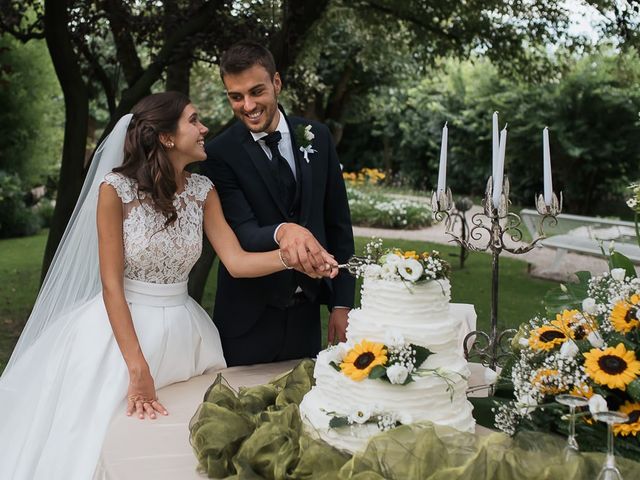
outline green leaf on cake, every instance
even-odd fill
[[[426,361],[428,357],[434,353],[428,349],[419,345],[411,344],[411,348],[415,351],[415,367],[418,368]]]
[[[329,364],[332,368],[333,367],[336,371],[341,372],[341,368],[333,361],[330,361]]]
[[[331,428],[338,428],[350,425],[346,417],[337,416],[330,419],[329,426]]]
[[[373,379],[379,379],[385,376],[386,374],[386,368],[380,365],[376,365],[376,366],[372,368],[369,374],[368,378]]]

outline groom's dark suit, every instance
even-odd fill
[[[219,194],[226,219],[236,234],[243,248],[248,251],[269,251],[279,248],[273,236],[277,226],[284,222],[294,222],[308,229],[324,247],[343,264],[354,252],[353,237],[346,192],[337,155],[326,125],[301,118],[285,116],[290,131],[297,172],[295,201],[290,206],[286,205],[268,157],[243,124],[238,121],[206,145],[207,157],[203,170],[213,181]],[[343,271],[333,280],[315,280],[291,269],[256,279],[233,279],[222,264],[219,269],[217,291],[213,317],[221,335],[225,357],[229,365],[257,363],[315,355],[320,349],[319,303],[327,303],[329,307],[337,306],[352,307],[356,281]],[[311,143],[316,152],[308,155],[308,163],[296,142],[296,130],[299,125],[311,125],[315,137]]]

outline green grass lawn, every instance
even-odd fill
[[[0,240],[0,335],[0,372],[4,367],[28,316],[38,291],[41,262],[46,242],[46,231],[36,236],[17,239]],[[452,263],[452,301],[474,304],[478,315],[478,326],[486,330],[489,324],[491,285],[491,256],[472,252],[461,271],[458,266],[458,259],[449,255],[457,253],[459,248],[413,241],[387,240],[385,246],[420,251],[435,249],[440,251],[443,257]],[[528,277],[526,263],[506,258],[500,260],[500,281],[499,316],[501,325],[505,327],[515,327],[535,314],[542,311],[541,299],[556,283]],[[202,304],[207,311],[211,312],[216,284],[217,261],[208,280]],[[368,239],[356,237],[356,252],[361,253]],[[323,307],[323,329],[326,333],[327,311]],[[359,287],[356,301],[359,302]]]

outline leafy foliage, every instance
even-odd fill
[[[640,147],[636,139],[640,106],[640,60],[635,53],[619,54],[603,51],[571,63],[567,72],[560,77],[534,84],[504,77],[488,61],[464,62],[448,61],[442,64],[440,72],[432,77],[406,83],[403,88],[380,88],[370,95],[371,113],[368,129],[378,140],[365,145],[345,132],[340,150],[347,169],[367,158],[368,166],[385,166],[401,172],[414,188],[432,189],[437,177],[441,130],[445,121],[449,122],[449,158],[447,180],[452,190],[482,196],[491,165],[491,112],[499,110],[501,121],[509,123],[505,171],[510,176],[512,201],[528,205],[542,189],[542,149],[541,132],[544,126],[550,127],[554,190],[563,191],[566,211],[589,214],[611,214],[615,204],[620,205],[620,214],[628,214],[623,202],[627,184],[636,177]],[[366,126],[355,125],[354,133],[361,137]]]
[[[23,45],[7,35],[0,36],[0,103],[2,110],[0,117],[0,170],[17,173],[28,183],[42,182],[47,175],[54,175],[59,167],[63,123],[62,114],[63,104],[45,44],[39,40]]]
[[[24,199],[24,194],[22,190],[22,183],[17,175],[8,173],[0,170],[0,238],[16,237],[32,235],[38,232],[41,227],[41,220],[37,213],[26,206]]]

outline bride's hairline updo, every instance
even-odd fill
[[[142,192],[150,195],[155,206],[166,218],[165,226],[169,226],[177,220],[177,212],[173,202],[178,188],[174,169],[160,140],[160,133],[172,134],[176,132],[178,124],[185,107],[191,103],[190,99],[181,92],[170,91],[150,95],[139,101],[132,109],[132,117],[128,127],[125,139],[123,164],[112,170],[135,180],[137,184],[138,194]]]

